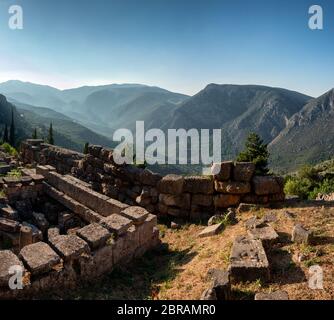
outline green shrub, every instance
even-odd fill
[[[11,155],[12,156],[17,156],[18,154],[17,150],[8,143],[5,143],[0,146],[5,150],[5,152]]]
[[[321,183],[319,185],[311,191],[309,195],[309,199],[315,199],[319,193],[326,194],[333,193],[334,191],[334,180],[332,179],[326,179]]]
[[[305,178],[290,178],[285,184],[284,190],[287,195],[296,195],[303,199],[308,199],[309,197],[310,192],[313,190],[314,186],[310,180]]]

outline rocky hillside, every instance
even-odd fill
[[[312,100],[308,103],[288,121],[286,128],[274,139],[270,145],[270,152],[273,154],[272,159],[273,166],[282,170],[292,170],[305,163],[316,163],[333,157],[334,153],[334,128],[333,124],[334,118],[334,89],[333,89],[316,99]]]

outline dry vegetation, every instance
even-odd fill
[[[273,225],[280,235],[280,243],[272,247],[269,257],[272,265],[272,281],[268,284],[264,284],[259,281],[252,283],[233,285],[234,299],[253,299],[256,292],[263,291],[267,292],[279,289],[287,291],[291,299],[334,299],[334,206],[323,207],[309,202],[305,202],[295,207],[276,209],[263,209],[259,211],[246,213],[238,217],[239,221],[236,225],[228,226],[220,235],[202,239],[198,238],[198,234],[204,226],[192,224],[183,225],[180,230],[172,230],[164,224],[159,224],[163,245],[158,251],[147,254],[133,263],[129,267],[116,270],[109,275],[92,284],[87,284],[79,290],[64,294],[64,292],[51,298],[98,299],[199,299],[203,291],[208,287],[209,283],[206,278],[207,272],[210,268],[227,268],[231,246],[235,236],[245,233],[243,221],[254,215],[260,216],[270,211],[275,213],[279,219]],[[304,226],[313,230],[316,236],[313,245],[296,245],[289,241],[294,222],[301,222]],[[316,264],[320,265],[324,272],[324,290],[311,290],[308,286],[308,267]],[[293,219],[286,217],[285,211],[292,213]]]

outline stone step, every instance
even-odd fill
[[[92,190],[84,185],[80,183],[78,183],[72,178],[67,177],[50,170],[47,167],[39,166],[36,169],[38,174],[42,174],[47,180],[48,184],[75,200],[81,204],[103,216],[107,217],[115,213],[119,213],[125,209],[129,206]]]

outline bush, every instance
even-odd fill
[[[11,155],[12,156],[17,156],[18,154],[17,150],[8,143],[5,143],[0,146],[5,150],[5,152]]]
[[[298,196],[303,199],[308,199],[309,197],[310,192],[313,190],[314,186],[310,180],[305,178],[289,178],[285,184],[284,191],[284,192],[289,195],[294,195]]]
[[[309,195],[309,199],[315,199],[319,193],[325,194],[329,194],[334,192],[334,180],[326,179],[320,184],[320,185],[312,190]]]

